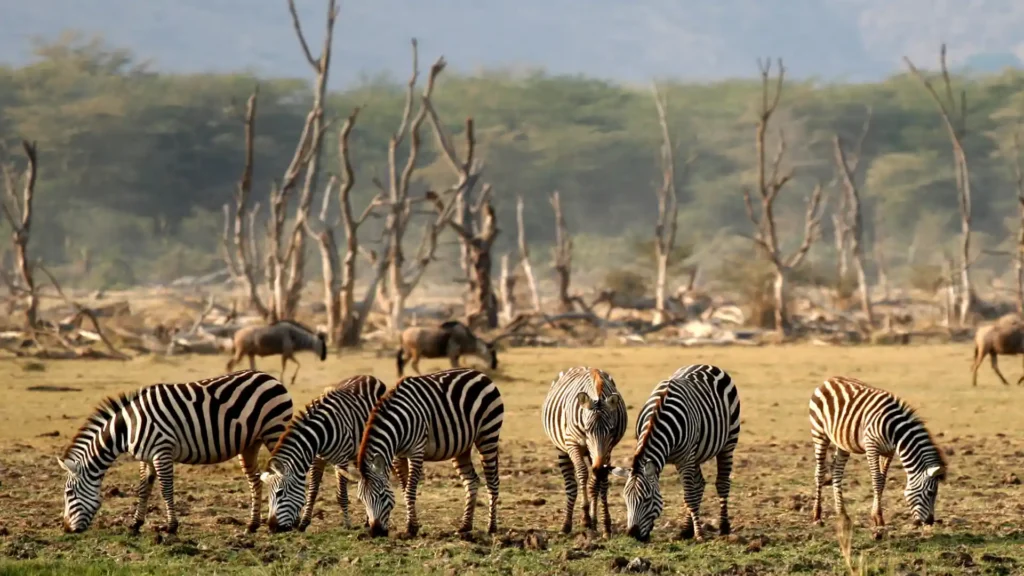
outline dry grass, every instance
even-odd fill
[[[344,530],[329,487],[322,493],[315,521],[306,534],[244,536],[236,522],[246,519],[247,489],[234,462],[212,467],[178,467],[176,486],[182,521],[179,537],[159,540],[151,533],[129,538],[125,526],[137,467],[121,462],[104,480],[105,502],[92,529],[83,535],[63,535],[59,529],[62,477],[53,459],[100,397],[147,383],[195,379],[221,373],[226,356],[120,361],[46,362],[44,371],[11,361],[0,364],[0,519],[0,573],[147,573],[212,572],[310,573],[591,574],[612,572],[623,559],[646,558],[655,572],[694,574],[885,573],[908,574],[1024,574],[1024,494],[1012,475],[1024,475],[1024,440],[1020,425],[1024,387],[1004,387],[988,372],[975,389],[969,383],[970,344],[956,346],[874,347],[669,348],[521,349],[503,353],[498,381],[508,410],[502,436],[502,495],[499,538],[478,534],[469,542],[453,536],[464,496],[453,467],[447,463],[428,464],[419,502],[423,536],[410,541],[365,539],[360,530]],[[552,378],[569,365],[593,364],[613,374],[633,416],[656,382],[681,365],[696,362],[715,363],[731,372],[741,392],[743,431],[737,453],[731,502],[734,535],[700,544],[673,539],[681,526],[681,492],[677,477],[668,471],[662,479],[667,507],[649,545],[639,545],[620,535],[609,540],[580,534],[558,535],[563,504],[562,482],[540,424],[539,408]],[[864,459],[855,457],[848,468],[846,497],[853,524],[838,546],[835,531],[809,525],[813,466],[806,407],[810,392],[825,376],[847,374],[904,395],[925,416],[934,435],[950,452],[950,480],[941,488],[937,516],[943,523],[923,530],[912,528],[902,494],[904,474],[894,462],[884,501],[890,526],[881,541],[872,540],[869,524],[870,484]],[[293,393],[298,403],[307,402],[329,384],[351,374],[370,373],[394,381],[393,358],[359,354],[328,358],[323,364],[306,355]],[[612,514],[621,535],[625,515],[618,484],[613,485]],[[703,509],[705,521],[717,522],[717,499],[710,481]],[[615,463],[625,464],[633,444],[631,432],[613,455]],[[148,525],[160,522],[162,504],[154,497]],[[830,489],[825,489],[826,524],[833,521]],[[64,392],[28,391],[40,385],[78,389]],[[266,359],[260,366],[277,371],[277,359]],[[357,521],[364,514],[351,491]],[[442,368],[443,362],[424,362],[424,368]],[[712,462],[703,471],[709,479],[715,470]]]

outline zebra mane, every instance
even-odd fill
[[[340,394],[348,393],[354,390],[360,382],[365,380],[366,376],[354,376],[342,381],[338,385],[328,388],[318,396],[312,400],[302,409],[295,413],[286,425],[285,430],[274,446],[271,450],[271,458],[275,455],[285,439],[290,436],[295,426],[304,422],[319,412],[323,407],[326,400]]]
[[[397,383],[394,388],[388,389],[376,402],[367,419],[363,435],[356,456],[356,463],[357,467],[361,468],[363,459],[369,445],[369,439],[370,433],[380,412],[384,406],[398,391],[401,386],[406,382],[407,378],[402,378]]]
[[[664,402],[669,392],[669,387],[667,386],[659,395],[654,404],[646,425],[638,440],[634,455],[633,461],[631,465],[633,470],[637,470],[641,466],[641,462],[645,455],[648,442],[654,431],[660,417]]]
[[[603,396],[604,388],[604,379],[600,371],[596,368],[590,368],[590,374],[593,384],[594,384],[597,397],[599,399]]]
[[[111,419],[115,415],[139,396],[140,390],[136,389],[103,398],[86,421],[73,436],[71,442],[65,449],[60,458],[65,459],[69,458],[73,449],[80,445],[79,441],[83,436],[95,434],[96,430]]]

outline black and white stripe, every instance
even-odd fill
[[[249,530],[254,531],[260,523],[261,485],[256,457],[261,445],[272,448],[284,431],[292,414],[293,404],[285,386],[272,376],[258,371],[241,371],[218,377],[190,383],[152,385],[105,400],[79,431],[58,462],[67,473],[64,497],[64,530],[70,532],[80,532],[88,528],[100,505],[100,484],[106,472],[120,454],[126,453],[141,462],[137,505],[131,530],[138,531],[146,515],[148,498],[154,482],[159,481],[166,509],[167,531],[173,533],[178,525],[173,502],[173,463],[216,464],[238,455],[250,488],[251,502]]]
[[[815,494],[812,521],[821,521],[821,489],[824,484],[827,452],[831,444],[836,445],[831,478],[837,514],[847,517],[843,501],[842,484],[846,464],[851,453],[866,454],[872,477],[873,495],[872,520],[876,526],[884,526],[881,499],[889,466],[894,455],[899,457],[907,474],[907,482],[904,495],[918,523],[932,524],[939,481],[945,478],[946,462],[923,423],[910,406],[890,392],[873,387],[853,378],[831,377],[815,390],[810,400],[809,411],[815,455]]]
[[[366,508],[371,534],[377,536],[386,535],[389,517],[396,500],[387,479],[393,465],[403,485],[407,509],[406,534],[415,536],[419,527],[415,506],[417,487],[422,475],[423,462],[452,459],[463,481],[466,491],[466,502],[460,532],[469,532],[472,528],[479,478],[471,462],[471,451],[474,445],[480,453],[489,497],[489,533],[495,533],[499,484],[498,465],[499,435],[504,415],[504,406],[498,388],[490,378],[475,369],[459,368],[403,379],[380,399],[368,421],[358,455],[358,472],[348,475],[358,481],[358,495]]]
[[[668,379],[658,384],[641,410],[636,426],[638,441],[631,469],[616,468],[611,473],[628,478],[623,493],[627,509],[627,523],[630,536],[646,542],[664,505],[659,486],[660,476],[666,465],[675,464],[683,484],[687,516],[682,536],[703,539],[704,533],[699,512],[706,482],[699,466],[716,457],[717,468],[716,489],[720,499],[720,517],[719,534],[730,533],[728,502],[734,450],[737,444],[740,430],[740,402],[738,392],[729,374],[720,368],[708,365],[691,365],[678,370]]]
[[[545,432],[558,451],[558,464],[565,483],[566,499],[565,517],[562,530],[565,534],[571,532],[573,514],[579,487],[584,486],[583,516],[586,529],[596,529],[598,501],[603,504],[603,526],[605,534],[611,534],[611,520],[607,504],[608,468],[612,450],[624,436],[628,417],[625,404],[611,376],[599,369],[587,367],[574,367],[561,373],[552,383],[542,408],[542,419]]]
[[[345,526],[350,527],[347,480],[341,473],[356,457],[368,417],[376,403],[386,390],[386,385],[374,376],[362,375],[347,379],[335,386],[327,388],[323,394],[307,405],[304,412],[295,416],[272,451],[267,471],[261,477],[268,489],[270,504],[267,525],[271,532],[287,531],[295,527],[298,519],[298,529],[303,530],[310,524],[326,463],[335,466],[338,485],[336,497],[342,510]],[[303,491],[303,479],[308,477],[308,483]]]

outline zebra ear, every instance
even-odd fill
[[[56,459],[61,469],[67,472],[72,472],[71,468],[69,465],[70,462],[66,463],[62,458],[58,456]]]
[[[386,461],[382,455],[378,454],[371,459],[370,464],[374,471],[379,473],[383,473],[387,471],[388,467]]]
[[[580,392],[577,396],[577,400],[581,408],[591,408],[592,402],[591,398],[584,392]]]
[[[645,476],[652,478],[656,475],[656,468],[654,463],[648,460],[644,464],[643,468]]]
[[[622,478],[628,478],[629,474],[630,474],[631,470],[630,468],[612,467],[610,471],[610,475]]]
[[[620,394],[611,394],[606,400],[608,406],[613,408],[617,406],[621,399]]]
[[[934,466],[926,469],[926,475],[931,478],[943,478],[945,473],[944,467],[940,466]]]
[[[268,482],[272,475],[272,473],[268,471],[269,472],[264,472],[260,475],[260,479],[261,483],[265,484]]]

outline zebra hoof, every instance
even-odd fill
[[[140,534],[140,530],[143,524],[142,522],[134,522],[129,528],[129,533],[133,536],[137,536]]]
[[[497,526],[496,524],[492,524],[488,526],[488,528],[487,533],[491,535],[496,534],[497,532]]]
[[[721,521],[719,528],[719,535],[725,536],[731,534],[731,524],[727,521]]]
[[[252,534],[257,532],[261,524],[257,521],[258,522],[251,522],[246,526],[245,533]]]
[[[695,538],[695,532],[692,524],[683,528],[680,532],[678,536],[678,540],[687,540]]]
[[[562,533],[567,535],[571,533],[572,531],[572,524],[570,523],[564,523],[561,529]]]

